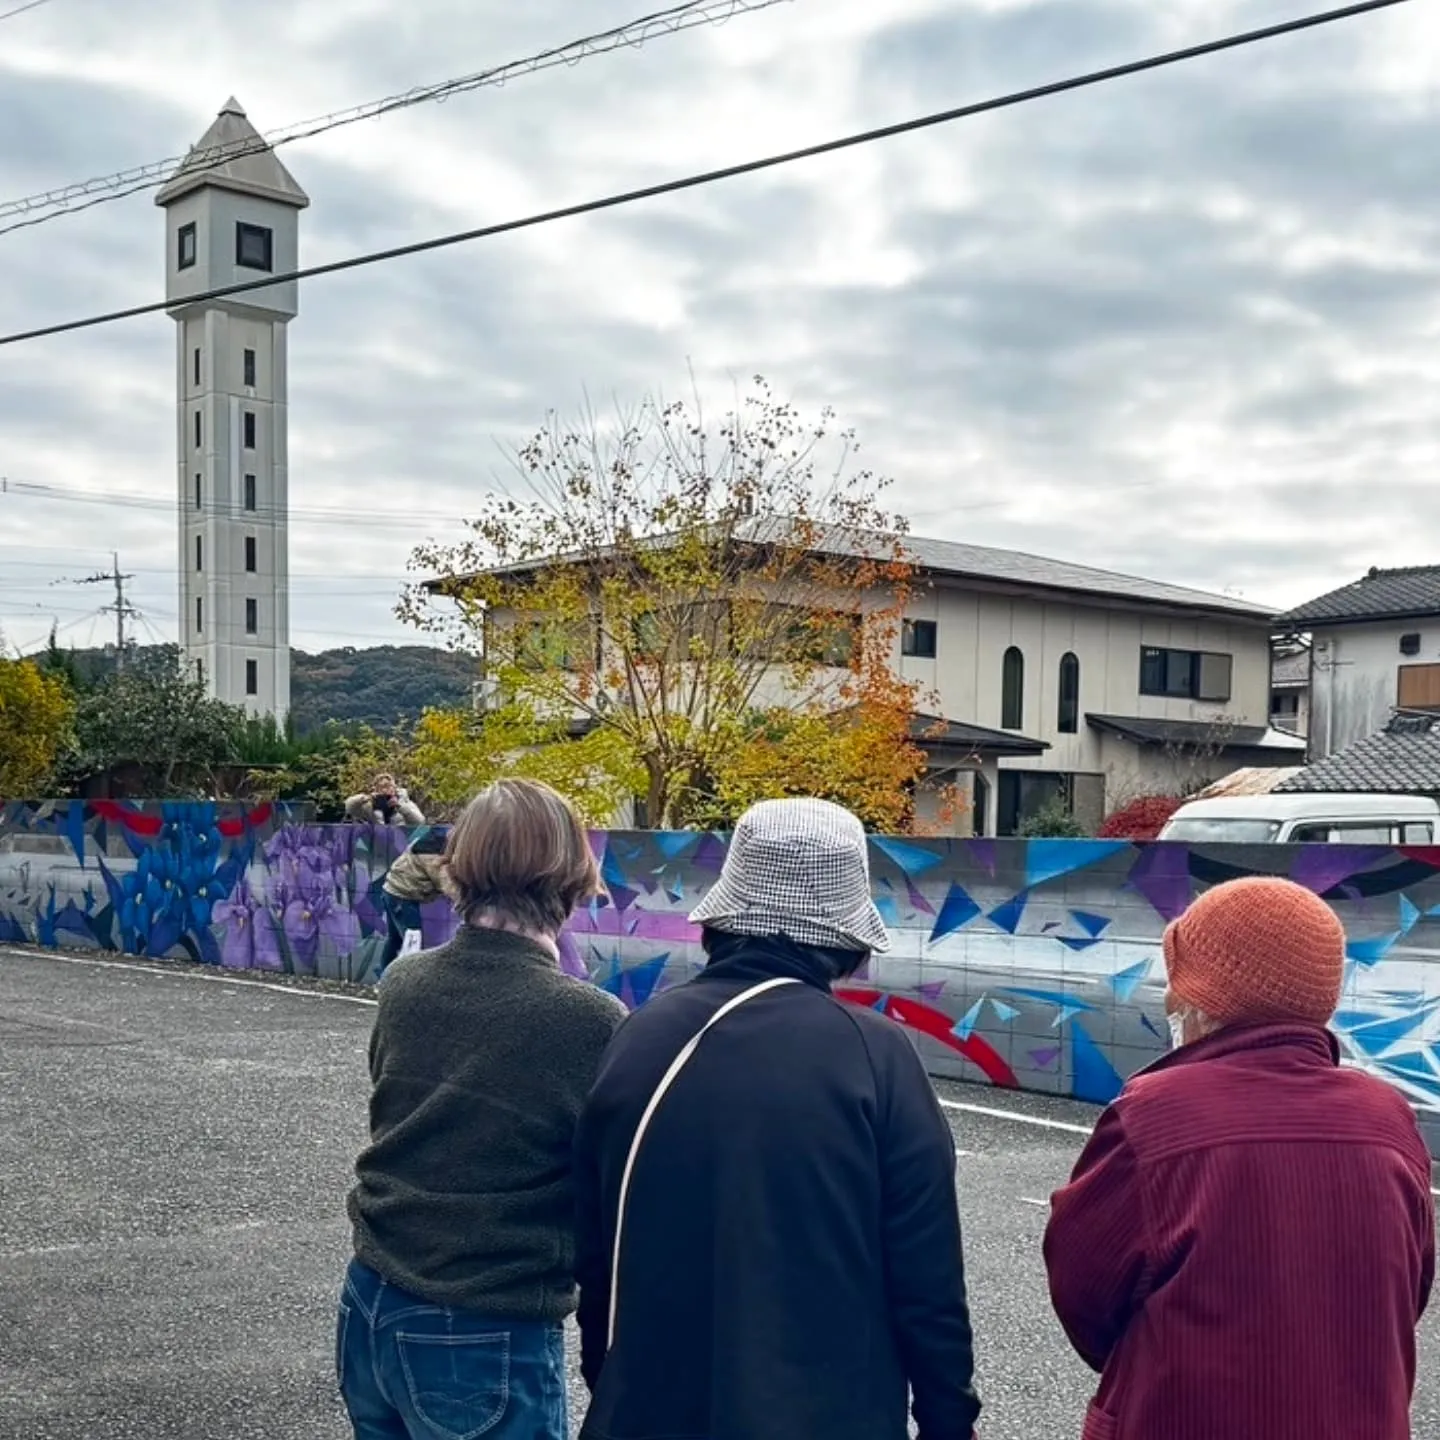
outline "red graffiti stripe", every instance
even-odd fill
[[[218,821],[218,829],[223,836],[234,838],[244,833],[247,828],[257,828],[263,825],[270,819],[273,809],[271,804],[267,803],[254,808],[244,817],[228,817]]]
[[[952,1019],[934,1007],[900,996],[884,995],[884,1013],[897,1023],[925,1034],[959,1053],[978,1067],[994,1085],[1006,1088],[1019,1088],[1018,1078],[1003,1057],[981,1036],[974,1034],[962,1041],[954,1032]],[[834,991],[838,999],[865,1008],[875,1008],[884,993],[876,989],[856,989],[848,987]]]
[[[139,835],[150,837],[158,836],[163,827],[163,819],[159,814],[134,811],[116,802],[107,800],[94,800],[89,803],[96,814],[110,823],[119,824]]]

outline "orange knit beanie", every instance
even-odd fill
[[[1293,1021],[1328,1025],[1339,1003],[1345,959],[1345,932],[1331,908],[1310,891],[1290,881],[1272,877],[1251,877],[1221,884],[1202,895],[1164,931],[1164,952],[1170,988],[1176,1000],[1200,1010],[1221,1025]]]

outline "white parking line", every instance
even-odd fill
[[[309,989],[161,965],[155,965],[120,959],[94,960],[51,952],[36,952],[8,949],[0,952],[20,958],[58,962],[101,969],[121,970],[163,978],[180,979],[223,984],[250,989],[258,989],[297,998],[332,1000],[373,1007],[378,1004],[378,1000],[335,992]]]
[[[1088,1136],[1092,1133],[1092,1127],[997,1108],[966,1103],[940,1098],[939,1102],[943,1108],[968,1113],[1007,1120],[1018,1123],[1074,1134]]]
[[[1018,1198],[1022,1203],[1036,1207],[1048,1209],[1050,1202],[1046,1200],[1032,1197],[1020,1196]]]

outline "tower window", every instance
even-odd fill
[[[244,448],[251,450],[256,449],[256,417],[254,413],[246,411],[243,416],[243,440]]]
[[[243,509],[253,513],[257,507],[257,495],[256,476],[252,474],[245,474],[243,478]]]
[[[197,510],[201,509],[203,504],[202,489],[202,477],[200,473],[196,473],[194,479],[194,505]]]
[[[253,659],[246,659],[246,695],[253,696],[258,695],[258,662]]]
[[[191,268],[196,264],[198,252],[197,231],[196,223],[191,222],[180,227],[177,237],[177,268],[181,270]]]
[[[195,674],[197,684],[203,686],[205,681],[203,660],[197,658],[195,662]]]
[[[245,541],[245,571],[254,574],[257,570],[257,544],[255,536],[246,536]]]
[[[254,598],[246,598],[246,633],[253,635],[258,633],[258,600]]]
[[[200,634],[203,630],[203,597],[197,597],[195,602],[196,632]]]
[[[268,228],[238,221],[236,229],[236,263],[239,267],[268,272],[273,271],[273,232]]]
[[[196,387],[199,387],[201,383],[201,367],[202,363],[201,350],[197,347],[193,353],[193,382]]]
[[[194,443],[197,450],[201,448],[203,443],[203,437],[202,414],[198,409],[194,415]]]
[[[195,538],[195,568],[198,573],[203,570],[203,537],[198,535]]]
[[[256,352],[252,349],[245,349],[243,353],[243,384],[248,387],[254,387],[256,383]]]

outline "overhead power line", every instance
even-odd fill
[[[28,2],[0,13],[0,21],[8,20],[38,8],[51,2],[48,0],[28,0]]]
[[[1365,0],[1361,3],[1307,16],[1019,91],[761,158],[485,226],[235,284],[38,328],[0,336],[0,347],[158,313],[178,307],[338,273],[617,208],[865,145],[1288,35],[1402,4],[1409,0]]]
[[[742,14],[764,10],[789,0],[692,0],[516,61],[296,123],[268,133],[258,141],[236,142],[165,158],[125,170],[0,203],[0,219],[22,217],[0,228],[0,236],[163,185],[182,163],[197,169],[212,168],[234,159],[280,147],[342,127],[486,87],[500,87],[514,79],[563,65],[569,66],[621,48],[639,48],[653,40],[707,25],[717,25]]]

